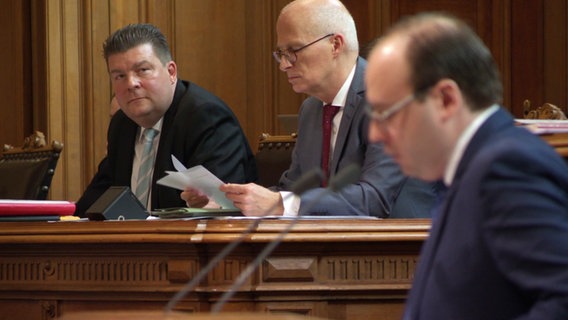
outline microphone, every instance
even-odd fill
[[[273,210],[277,207],[279,203],[275,203],[272,207],[268,209],[264,215],[257,218],[248,226],[238,239],[230,243],[220,252],[190,281],[169,301],[165,308],[165,313],[169,313],[181,299],[195,288],[209,273],[217,264],[237,247],[241,243],[245,240],[246,236],[252,232],[258,225],[263,217],[265,217]],[[315,168],[303,175],[296,181],[292,185],[290,189],[291,193],[286,194],[283,198],[283,202],[293,195],[300,195],[308,190],[319,186],[324,177],[321,168]]]
[[[259,254],[245,269],[236,279],[232,286],[223,294],[218,302],[213,306],[212,313],[218,313],[226,302],[231,298],[250,276],[266,258],[282,241],[299,220],[299,215],[291,218],[293,219],[291,221],[283,231],[279,233],[278,237],[267,245]],[[307,209],[303,211],[309,212],[312,207],[322,198],[322,196],[330,192],[337,192],[347,185],[357,182],[361,173],[361,167],[357,164],[353,163],[346,167],[333,177],[330,180],[327,188],[321,190],[321,191],[311,202],[307,204]]]

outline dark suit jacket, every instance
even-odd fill
[[[171,158],[172,154],[188,168],[201,164],[224,182],[241,183],[254,182],[257,178],[256,164],[249,145],[236,117],[228,106],[217,97],[199,86],[189,82],[178,80],[172,104],[164,115],[152,182],[152,209],[185,206],[184,201],[180,199],[180,191],[156,184],[156,181],[165,175],[165,171],[175,171]],[[112,119],[109,126],[107,158],[102,161],[99,170],[77,204],[76,215],[82,216],[92,203],[110,186],[130,186],[134,153],[135,139],[139,126],[119,110]]]
[[[381,144],[370,144],[368,140],[368,118],[365,112],[365,97],[364,74],[367,62],[359,57],[353,80],[349,90],[330,166],[331,177],[352,163],[361,165],[362,172],[358,182],[347,186],[337,193],[326,193],[322,195],[322,189],[318,188],[305,192],[301,197],[300,213],[318,215],[371,215],[381,217],[395,216],[400,217],[411,217],[428,216],[434,196],[432,184],[405,177],[393,159],[386,154]],[[291,166],[281,177],[279,187],[287,191],[299,177],[313,169],[321,166],[322,116],[322,101],[311,96],[303,102],[299,115],[298,136],[292,156]]]
[[[404,319],[568,319],[568,165],[549,145],[523,128],[517,128],[505,110],[501,109],[482,125],[467,147],[439,215],[434,221],[430,236],[423,247],[418,268],[408,301]]]

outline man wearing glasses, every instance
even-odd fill
[[[282,174],[278,187],[268,189],[255,184],[226,184],[220,188],[246,216],[277,215],[353,215],[385,217],[422,217],[428,215],[433,196],[432,185],[405,177],[393,159],[385,154],[381,145],[368,143],[367,135],[368,121],[365,112],[365,90],[363,79],[367,61],[359,57],[359,48],[355,24],[350,14],[339,0],[297,0],[282,9],[276,25],[277,39],[277,48],[273,55],[281,71],[285,72],[294,91],[311,95],[301,106],[299,116],[298,136],[290,168]],[[326,175],[322,187],[326,185],[327,179],[353,163],[359,164],[363,168],[359,181],[344,187],[339,193],[327,194],[320,198],[321,188],[309,190],[297,198],[286,196],[286,192],[276,192],[270,189],[286,190],[303,175],[320,166]],[[186,192],[181,194],[191,207],[198,204],[195,193]],[[327,118],[324,109],[335,109],[336,114]],[[330,124],[331,130],[328,138],[324,140],[326,123]]]
[[[512,116],[501,106],[503,91],[498,70],[489,50],[465,22],[446,15],[424,13],[399,22],[378,43],[371,53],[366,78],[368,101],[372,106],[369,138],[374,141],[384,143],[386,152],[394,155],[406,174],[428,180],[443,180],[448,190],[420,255],[420,259],[403,319],[568,319],[568,167],[559,154],[539,137],[515,125]]]

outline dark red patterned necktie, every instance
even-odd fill
[[[331,137],[332,123],[333,119],[338,112],[340,108],[339,106],[325,105],[323,108],[322,126],[323,130],[322,153],[321,166],[325,176],[325,180],[321,185],[325,187],[327,184],[327,180],[329,176],[329,167],[330,151]]]

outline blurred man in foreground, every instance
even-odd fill
[[[399,22],[381,39],[371,53],[366,77],[367,97],[371,107],[370,140],[384,143],[386,151],[394,157],[406,174],[428,180],[443,180],[448,189],[445,199],[435,212],[430,236],[424,245],[403,319],[568,319],[568,167],[563,159],[541,139],[523,128],[516,127],[512,117],[499,104],[502,100],[502,88],[497,68],[490,52],[470,28],[455,18],[437,14],[421,14]]]

